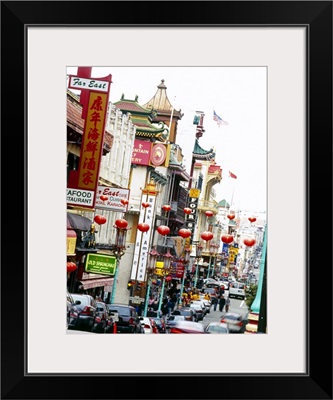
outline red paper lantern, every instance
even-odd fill
[[[126,205],[130,202],[126,199],[121,199],[121,201],[120,202],[124,205]]]
[[[170,229],[169,227],[164,225],[160,225],[157,229],[158,233],[164,236],[170,233]]]
[[[98,224],[101,225],[105,223],[106,223],[107,220],[106,217],[105,217],[101,215],[97,215],[94,217],[94,221]]]
[[[251,223],[256,221],[256,218],[254,217],[249,217],[248,219]]]
[[[102,195],[101,194],[100,198],[103,202],[104,201],[108,200],[108,196]]]
[[[192,233],[191,234],[191,230],[184,228],[180,229],[178,232],[179,236],[180,236],[185,239],[186,238],[190,237]]]
[[[192,213],[192,212],[191,208],[185,207],[184,209],[184,213],[187,214],[187,215]]]
[[[78,268],[77,267],[76,263],[72,262],[67,262],[67,272],[69,273],[74,271]]]
[[[249,239],[247,238],[243,240],[243,243],[247,246],[251,247],[252,246],[256,243],[256,240],[254,239]]]
[[[147,202],[143,202],[142,205],[142,207],[147,208],[151,205]]]
[[[150,228],[150,226],[146,223],[139,223],[138,226],[137,225],[139,231],[143,232],[147,232]]]
[[[208,210],[205,212],[205,215],[208,217],[212,217],[214,214],[212,211]]]
[[[128,224],[128,222],[124,219],[117,219],[115,222],[116,227],[122,229],[123,229],[127,228]]]
[[[206,231],[201,233],[201,238],[206,241],[208,241],[212,239],[213,237],[213,233],[209,231]]]
[[[169,205],[163,205],[162,208],[164,211],[169,212],[171,210],[171,206]]]
[[[225,236],[224,234],[221,238],[221,241],[224,243],[229,244],[233,242],[234,238],[232,235],[226,234]]]
[[[227,218],[231,220],[235,218],[235,215],[233,214],[229,214],[228,213]]]

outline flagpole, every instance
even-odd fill
[[[232,209],[233,202],[234,192],[234,188],[233,186],[232,194],[231,198],[230,209]]]

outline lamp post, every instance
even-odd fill
[[[151,280],[152,277],[155,272],[157,256],[158,258],[159,254],[154,247],[150,252],[149,255],[149,262],[147,270],[147,286],[145,302],[144,314],[145,318],[147,315],[148,307],[148,303],[150,294]]]
[[[183,294],[185,277],[186,271],[187,266],[189,262],[191,249],[190,246],[186,246],[184,249],[185,255],[184,259],[182,259],[183,263],[183,275],[182,279],[180,295],[179,300],[179,306],[181,306],[182,302],[182,298]]]
[[[201,258],[203,247],[203,246],[200,242],[196,244],[196,260],[197,258],[196,264],[195,279],[194,284],[195,289],[197,285],[198,273],[198,269],[199,259]]]
[[[166,277],[169,273],[171,264],[171,261],[173,257],[168,249],[167,253],[162,255],[163,261],[163,267],[161,272],[162,274],[162,287],[161,289],[159,303],[158,308],[158,312],[162,311],[161,310],[162,303],[164,294],[164,290]]]
[[[212,258],[213,256],[213,264],[211,276],[214,276],[215,272],[216,264],[217,251],[218,253],[219,246],[218,244],[214,244],[213,247]]]
[[[121,258],[124,254],[125,244],[126,240],[126,236],[128,228],[127,229],[128,222],[124,219],[119,219],[115,221],[116,233],[116,235],[113,253],[115,255],[116,259],[116,268],[115,272],[113,285],[111,297],[111,304],[114,304],[116,290],[117,280],[119,269],[119,263]]]
[[[216,248],[215,243],[211,242],[210,245],[210,252],[209,263],[208,267],[207,278],[209,278],[211,264],[211,260],[214,254],[216,254]]]

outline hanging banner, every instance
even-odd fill
[[[67,204],[91,208],[95,208],[96,194],[99,178],[100,166],[104,141],[105,125],[108,107],[109,92],[111,83],[111,75],[104,78],[95,79],[76,76],[69,76],[69,88],[78,89],[85,91],[85,96],[83,96],[86,100],[83,105],[83,111],[82,113],[85,118],[84,130],[82,140],[80,158],[78,171],[71,171],[69,183],[67,190]]]

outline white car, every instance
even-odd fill
[[[197,300],[193,300],[192,299],[191,304],[197,304],[201,306],[203,313],[205,316],[208,313],[206,305],[204,300],[200,299],[195,299]]]
[[[149,317],[144,317],[140,316],[139,318],[142,326],[144,329],[144,333],[147,334],[152,334],[153,332],[153,328],[152,323]]]
[[[203,282],[206,286],[207,283],[219,283],[213,278],[207,278],[203,280]]]
[[[244,283],[236,282],[231,282],[229,288],[229,297],[232,298],[232,297],[245,299],[245,285]]]
[[[211,301],[204,298],[205,297],[201,295],[200,298],[200,300],[202,300],[206,308],[206,313],[210,313],[211,305]]]

